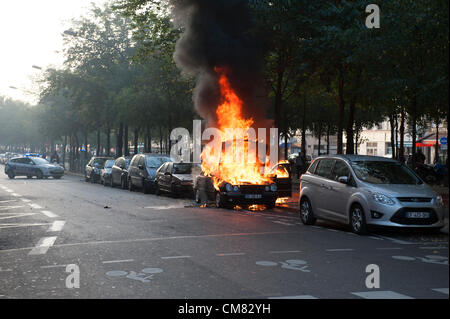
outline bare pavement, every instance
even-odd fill
[[[449,286],[448,233],[432,234],[417,232],[378,231],[367,236],[354,235],[344,226],[319,221],[316,226],[303,226],[295,210],[278,207],[269,211],[224,210],[213,207],[199,207],[190,199],[177,199],[166,196],[146,195],[84,182],[81,177],[65,175],[61,180],[43,180],[20,178],[11,180],[1,173],[0,178],[0,298],[269,298],[367,298],[416,298],[447,299]],[[366,266],[376,264],[380,270],[380,287],[371,289],[366,287]],[[67,279],[74,264],[79,271],[79,288],[67,286]]]

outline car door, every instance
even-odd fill
[[[137,170],[138,174],[136,180],[136,184],[137,186],[142,188],[144,185],[144,178],[146,177],[145,158],[144,156],[140,156],[139,159],[137,167],[138,168]]]
[[[274,166],[272,170],[272,174],[275,174],[276,176],[274,180],[277,186],[277,197],[291,197],[292,195],[292,185],[291,176],[289,172],[285,166],[279,164],[275,166]]]
[[[165,163],[166,166],[164,172],[163,172],[161,177],[162,183],[162,189],[163,189],[170,192],[171,190],[171,183],[173,167],[173,163],[169,162]]]
[[[332,176],[328,183],[328,188],[326,191],[327,200],[325,201],[327,213],[330,219],[345,222],[347,221],[348,214],[347,209],[347,204],[354,190],[354,186],[352,186],[352,180],[351,176],[350,169],[347,164],[343,160],[337,159],[333,167],[332,172]],[[338,179],[343,176],[346,176],[349,182],[348,184],[341,183]]]
[[[310,178],[310,181],[313,186],[313,192],[311,192],[313,197],[313,208],[318,215],[326,218],[330,216],[328,209],[327,202],[329,198],[329,183],[331,178],[332,168],[336,159],[327,158],[323,158],[318,162],[315,172],[314,177]]]

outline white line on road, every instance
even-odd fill
[[[273,223],[274,223],[290,226],[294,226],[294,224],[281,221],[273,221]]]
[[[245,253],[218,253],[220,254],[216,254],[216,256],[234,256],[245,255]]]
[[[365,292],[353,292],[351,293],[365,299],[413,299],[415,298],[409,296],[394,292],[395,291],[369,291]]]
[[[292,250],[288,251],[270,251],[269,253],[277,254],[278,253],[299,253],[302,251],[296,250]]]
[[[23,198],[21,200],[26,203],[32,202],[31,201],[31,200]]]
[[[44,208],[39,205],[34,203],[31,203],[27,205],[29,205],[29,206],[35,209],[41,209]]]
[[[14,191],[9,189],[5,189],[6,192],[13,193]]]
[[[354,251],[354,249],[346,248],[342,248],[344,249],[327,249],[325,250],[331,252],[346,251]]]
[[[18,208],[25,207],[23,206],[1,206],[0,208],[0,212],[2,210],[6,210]]]
[[[383,247],[379,248],[375,248],[378,250],[401,250],[404,248],[398,247]]]
[[[319,298],[309,295],[299,295],[295,296],[288,296],[274,297],[270,297],[267,299],[317,299]]]
[[[49,237],[45,237],[41,238],[37,244],[29,253],[29,255],[34,255],[45,254],[52,245],[53,245],[57,238],[57,236],[53,236]]]
[[[449,295],[449,288],[434,288],[436,289],[431,289],[434,291]]]
[[[7,219],[23,217],[34,215],[38,214],[36,213],[9,213],[5,214],[3,213],[0,218],[0,220]],[[4,217],[5,215],[10,215],[8,216]]]
[[[382,240],[384,239],[376,236],[369,236],[368,238],[374,239],[377,240]]]
[[[10,194],[15,197],[21,197],[22,195],[15,193]]]
[[[419,247],[419,249],[427,249],[438,250],[443,249],[447,250],[449,248],[447,247],[433,247],[428,246],[424,247]]]
[[[53,213],[54,212],[48,211],[44,210],[46,211],[41,211],[41,213],[50,218],[54,218],[59,217],[58,215]]]
[[[380,235],[380,237],[391,241],[398,244],[415,244],[417,243],[405,241],[389,237]]]
[[[56,222],[55,220],[47,231],[48,232],[54,232],[61,231],[65,224],[65,221],[57,220]]]
[[[187,255],[185,256],[171,256],[161,257],[161,259],[179,259],[186,258],[190,258],[192,257]]]
[[[17,202],[17,200],[2,200],[4,201],[0,201],[0,204],[5,203],[13,202]]]
[[[103,261],[101,262],[105,264],[114,263],[130,262],[132,262],[134,261],[134,259],[126,259],[124,260],[115,260],[107,261]]]
[[[48,223],[43,223],[25,224],[20,224],[16,223],[14,224],[0,224],[0,229],[7,228],[15,228],[24,227],[41,226],[46,226],[50,224]]]

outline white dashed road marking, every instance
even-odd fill
[[[353,292],[351,293],[355,295],[365,299],[415,299],[415,298],[405,295],[392,291],[368,291],[366,292]]]
[[[449,295],[449,288],[434,288],[436,289],[431,289],[434,291]]]
[[[65,224],[65,221],[57,220],[56,222],[55,220],[47,231],[50,232],[54,232],[61,231]]]
[[[293,250],[289,251],[270,251],[269,253],[275,254],[280,253],[280,254],[283,253],[300,253],[301,251],[296,250]]]
[[[173,256],[161,257],[161,259],[181,259],[186,258],[190,258],[192,257],[187,255],[185,256]]]
[[[220,254],[216,254],[216,256],[236,256],[245,255],[245,253],[218,253]]]
[[[103,261],[101,262],[105,264],[114,263],[130,262],[132,262],[134,261],[134,259],[127,259],[125,260],[115,260],[107,261]]]
[[[36,255],[45,254],[52,245],[53,245],[57,238],[57,236],[53,236],[49,237],[45,237],[41,238],[37,244],[29,253],[29,255]]]
[[[40,205],[32,203],[31,203],[27,205],[29,205],[29,206],[35,209],[41,209],[44,208],[40,206]]]
[[[346,248],[342,248],[344,249],[326,249],[326,251],[332,252],[347,251],[354,251],[354,249]]]
[[[41,213],[50,218],[54,218],[59,217],[58,215],[53,213],[54,212],[48,211],[41,211]]]

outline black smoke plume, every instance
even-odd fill
[[[265,119],[266,95],[265,84],[263,80],[263,62],[262,41],[252,34],[252,21],[247,0],[170,0],[172,7],[172,13],[175,24],[183,29],[183,33],[177,42],[174,57],[176,63],[186,73],[195,76],[197,81],[193,96],[194,104],[199,115],[207,121],[210,127],[216,122],[216,109],[220,102],[220,92],[218,84],[218,76],[214,70],[214,67],[226,68],[228,78],[232,87],[243,101],[243,114],[246,118],[253,117],[255,121],[254,127],[267,127]]]

